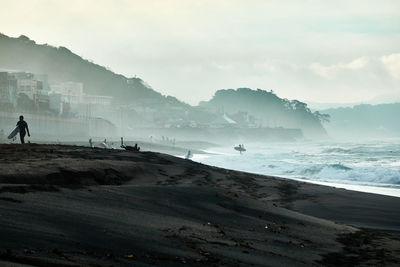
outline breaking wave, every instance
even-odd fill
[[[396,143],[392,143],[384,144],[380,143],[374,144],[348,144],[336,146],[327,144],[284,144],[268,145],[268,147],[253,146],[247,145],[248,151],[242,155],[231,152],[231,148],[226,148],[222,149],[223,154],[217,155],[211,155],[198,160],[203,163],[216,166],[232,169],[268,175],[272,175],[290,178],[308,179],[309,180],[347,184],[369,185],[376,186],[400,187],[400,140]]]
[[[327,148],[329,149],[325,149],[321,152],[324,153],[349,153],[350,151],[351,150],[340,148]]]
[[[320,165],[312,166],[301,171],[300,173],[306,175],[314,175],[321,172],[323,170],[327,168],[330,168],[338,170],[347,171],[351,170],[353,169],[342,164],[338,163],[339,164],[336,164]]]

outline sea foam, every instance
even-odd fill
[[[312,181],[329,182],[345,184],[365,185],[372,186],[400,188],[400,140],[388,142],[350,143],[313,143],[309,142],[305,143],[265,144],[252,144],[246,145],[247,151],[241,155],[233,150],[233,147],[218,148],[214,149],[215,154],[193,159],[203,163],[220,167],[261,174],[278,176],[299,179],[306,179]]]

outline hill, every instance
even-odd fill
[[[75,54],[65,47],[54,47],[47,44],[36,44],[34,41],[23,35],[17,38],[9,37],[0,33],[0,68],[32,72],[38,74],[47,74],[50,82],[62,82],[66,81],[83,82],[85,93],[90,94],[106,95],[114,97],[115,101],[125,104],[130,104],[145,99],[151,99],[156,100],[161,103],[169,103],[186,105],[173,97],[166,97],[155,91],[148,86],[139,78],[129,78],[113,72],[104,67],[89,61]]]
[[[354,138],[364,137],[368,138],[381,137],[391,137],[400,136],[400,118],[394,114],[400,114],[400,103],[394,103],[392,104],[381,104],[377,105],[363,104],[352,107],[328,109],[321,111],[321,112],[329,114],[331,117],[331,123],[327,127],[328,132],[333,134],[331,136]]]
[[[327,136],[321,122],[329,120],[328,116],[322,114],[318,112],[311,112],[306,103],[301,102],[297,100],[290,100],[279,98],[276,94],[271,91],[267,91],[259,89],[253,90],[246,88],[239,88],[236,90],[231,89],[223,90],[218,90],[210,101],[200,103],[200,106],[213,110],[217,110],[229,113],[234,113],[243,111],[247,112],[258,120],[258,124],[262,126],[273,127],[300,128],[307,137],[320,137]]]

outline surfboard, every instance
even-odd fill
[[[109,148],[108,144],[106,142],[102,142],[98,144],[99,146],[99,147],[107,149]]]
[[[242,152],[246,151],[246,149],[242,147],[237,146],[233,148],[236,150]]]
[[[8,139],[11,139],[15,137],[19,132],[19,127],[16,127],[10,134],[8,137]]]

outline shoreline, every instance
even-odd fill
[[[310,178],[295,177],[290,175],[280,174],[274,174],[272,175],[286,179],[303,182],[314,184],[324,185],[329,187],[338,188],[355,191],[396,197],[400,197],[400,185],[392,184],[374,184],[366,182],[362,184],[357,184],[351,181],[345,181],[345,183],[338,181],[334,182],[309,179]],[[223,155],[225,154],[219,151],[214,151],[214,149],[206,149],[203,154],[199,154],[194,156],[193,160],[200,163],[203,163],[202,159],[211,157],[214,155]],[[270,174],[259,171],[259,172],[250,171],[243,169],[235,168],[234,171],[242,171],[259,175],[263,175],[267,176]],[[223,168],[227,168],[224,166],[218,165],[211,165],[213,166]],[[209,164],[208,162],[203,164]]]
[[[246,266],[285,265],[297,266],[380,265],[395,265],[400,259],[400,214],[394,212],[400,205],[400,198],[356,192],[275,177],[253,174],[214,167],[156,152],[143,152],[137,153],[121,150],[94,149],[78,146],[29,144],[25,145],[0,145],[0,237],[0,262],[34,265],[71,266],[94,265],[104,266],[151,265],[174,266],[178,264],[189,264],[193,266],[212,265]]]
[[[396,197],[400,197],[400,188],[394,188],[382,186],[374,186],[362,185],[348,184],[320,181],[311,180],[294,178],[281,177],[283,178],[290,179],[302,182],[327,186],[334,188],[344,189],[352,191],[367,193],[375,194],[379,195]]]

